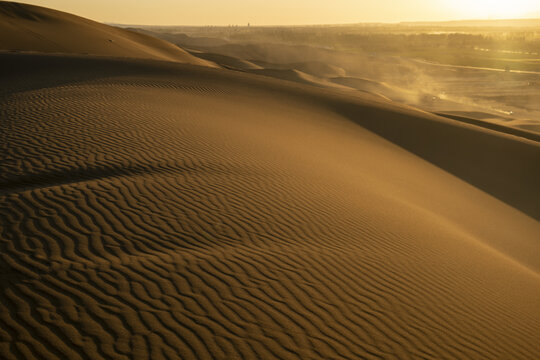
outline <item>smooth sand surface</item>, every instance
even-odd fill
[[[124,57],[147,58],[216,67],[214,63],[193,56],[177,46],[162,40],[147,35],[118,28],[99,23],[70,14],[46,8],[24,4],[0,1],[0,49],[4,50],[55,53],[69,53]]]
[[[246,70],[263,69],[262,67],[255,64],[251,62],[246,60],[219,54],[216,54],[194,50],[189,51],[199,58],[208,60],[218,64],[226,68],[240,70]]]
[[[540,201],[540,145],[538,141],[397,105],[382,98],[288,82],[241,72],[171,62],[86,56],[0,53],[0,359],[535,359],[540,358]]]

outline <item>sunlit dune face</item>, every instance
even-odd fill
[[[456,10],[463,16],[469,18],[477,18],[481,19],[486,18],[508,18],[523,17],[533,12],[538,6],[538,0],[448,0]]]

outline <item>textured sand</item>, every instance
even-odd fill
[[[539,356],[540,292],[539,221],[365,129],[362,125],[408,122],[405,137],[435,137],[429,142],[415,141],[436,153],[443,133],[425,133],[424,126],[455,128],[452,141],[466,147],[468,137],[475,137],[499,159],[501,172],[487,168],[486,174],[524,187],[534,199],[539,178],[537,169],[529,174],[531,185],[504,171],[507,150],[518,167],[534,166],[540,150],[537,143],[378,104],[247,75],[187,66],[84,58],[2,55],[2,62],[13,70],[5,83],[17,90],[1,99],[1,222],[2,233],[1,352],[7,358],[45,357],[96,358],[338,358],[535,358]],[[42,85],[51,71],[58,73],[65,65],[61,84]],[[461,157],[464,168],[483,166],[473,158]]]
[[[540,203],[540,144],[534,139],[437,116],[359,94],[318,88],[240,72],[171,62],[82,56],[2,53],[0,61],[0,358],[5,359],[437,359],[540,359]]]

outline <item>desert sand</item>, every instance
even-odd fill
[[[168,42],[146,35],[106,25],[87,19],[63,12],[36,6],[0,1],[0,49],[4,50],[33,52],[56,53],[88,54],[115,57],[130,57],[154,59],[209,66],[217,66],[212,63],[193,56],[182,49]]]
[[[2,359],[540,359],[540,200],[540,142],[502,128],[489,128],[399,105],[383,97],[337,88],[316,87],[217,67],[215,54],[196,62],[189,53],[155,40],[42,8],[0,2],[1,23],[0,42],[5,51],[0,54],[0,353]],[[121,49],[112,51],[100,42],[115,35],[115,45],[127,38]],[[18,32],[23,26],[48,39],[42,41]],[[64,27],[87,25],[70,40]],[[260,72],[259,64],[242,63],[249,71]],[[312,65],[301,74],[319,68]]]

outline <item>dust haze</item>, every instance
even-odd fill
[[[540,68],[538,35],[540,31],[540,20],[494,20],[490,21],[463,21],[432,23],[369,24],[284,27],[232,26],[224,27],[138,27],[134,29],[162,38],[190,50],[195,55],[233,69],[322,86],[367,92],[434,113],[478,119],[537,132],[540,128]]]

